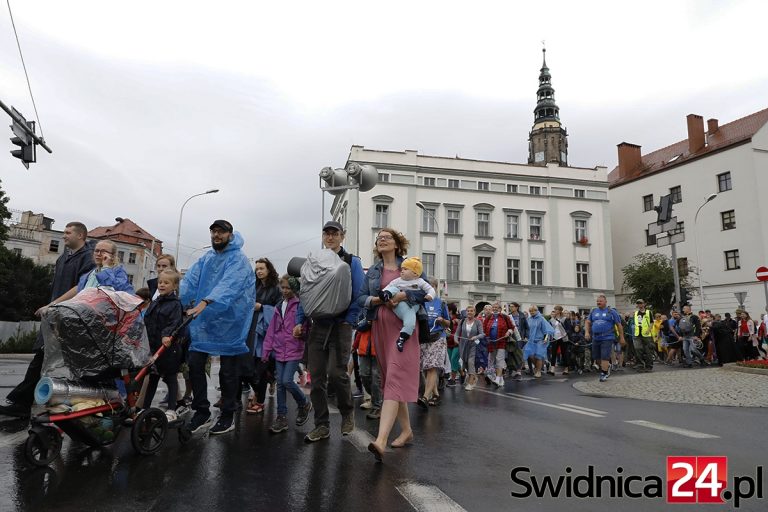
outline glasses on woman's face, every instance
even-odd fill
[[[107,250],[101,249],[95,249],[93,252],[97,254],[113,254],[113,253]]]
[[[386,241],[390,241],[394,240],[394,237],[390,235],[380,235],[382,236],[377,236],[376,239],[377,242]]]

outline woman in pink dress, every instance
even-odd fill
[[[393,312],[394,305],[403,300],[409,300],[413,303],[423,303],[424,293],[420,291],[399,292],[386,304],[379,297],[379,292],[391,281],[400,276],[400,264],[403,260],[409,244],[408,240],[400,233],[390,228],[384,228],[377,234],[374,253],[378,260],[368,271],[359,300],[361,305],[368,310],[368,319],[372,321],[372,337],[381,371],[383,399],[378,435],[375,441],[369,444],[368,448],[374,455],[377,461],[381,461],[390,434],[396,418],[400,426],[400,435],[389,445],[394,448],[402,447],[412,442],[414,438],[410,423],[407,402],[416,402],[418,398],[420,354],[418,326],[406,343],[402,352],[398,351],[396,345],[403,322]]]

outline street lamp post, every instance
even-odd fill
[[[706,197],[705,201],[699,207],[696,212],[694,219],[694,243],[698,267],[698,279],[700,299],[700,310],[705,310],[702,280],[701,276],[702,272],[702,264],[699,253],[697,223],[698,214],[704,206],[717,197],[716,192]]]
[[[179,249],[182,220],[184,208],[186,205],[192,198],[200,196],[219,192],[219,189],[212,189],[201,193],[195,194],[186,199],[181,208],[179,218],[178,226],[177,231],[176,244],[175,257],[177,265],[179,265],[179,260],[178,262],[179,254]]]
[[[440,270],[442,268],[439,263],[440,255],[440,230],[439,223],[434,215],[421,202],[417,202],[416,206],[426,213],[435,223],[437,231],[436,238],[435,270],[435,277],[437,278],[438,286],[437,293],[440,294],[441,286]]]

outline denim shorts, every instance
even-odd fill
[[[592,358],[607,361],[611,360],[611,349],[614,342],[613,337],[608,339],[600,340],[593,340],[592,345]]]

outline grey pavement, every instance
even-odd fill
[[[768,407],[768,374],[761,375],[736,371],[726,367],[720,368],[714,367],[693,369],[660,367],[657,365],[651,373],[634,374],[629,370],[612,374],[606,382],[598,382],[597,379],[582,380],[573,384],[574,388],[586,394],[593,395],[677,403],[723,406],[748,407]]]

